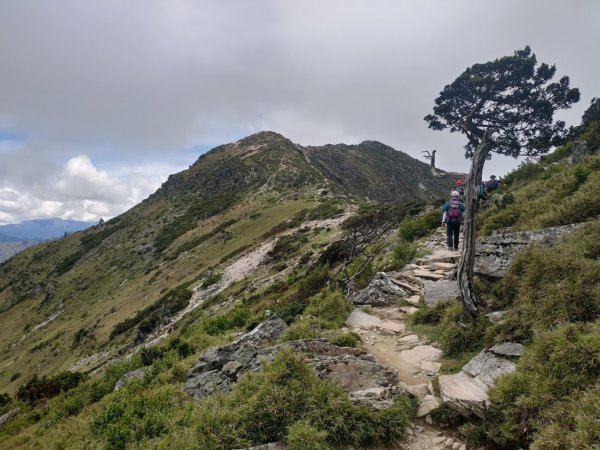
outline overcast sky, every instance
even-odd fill
[[[582,100],[560,118],[576,125],[593,96],[600,96],[598,45],[600,38],[600,1],[594,0],[421,0],[417,1],[387,0],[250,0],[99,0],[0,1],[0,223],[51,217],[90,220],[113,217],[152,193],[168,175],[188,167],[205,150],[262,130],[274,130],[303,145],[377,140],[421,159],[423,150],[437,149],[438,168],[466,172],[468,165],[462,154],[463,137],[429,130],[423,117],[430,112],[439,92],[468,66],[512,53],[528,44],[541,61],[557,65],[557,75],[570,75],[572,85],[581,88]],[[501,175],[515,166],[515,162],[495,157],[486,164],[484,175]]]

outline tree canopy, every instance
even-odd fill
[[[556,67],[543,63],[539,65],[535,56],[527,45],[524,49],[515,51],[513,55],[480,64],[476,64],[467,69],[450,84],[445,86],[435,101],[434,112],[424,118],[432,129],[464,133],[467,138],[464,157],[472,159],[466,191],[465,202],[466,211],[462,253],[457,272],[461,300],[469,316],[474,319],[479,315],[482,305],[473,288],[473,270],[475,258],[476,219],[479,207],[479,192],[484,164],[491,152],[514,157],[523,156],[535,157],[548,151],[551,147],[560,143],[566,133],[564,121],[554,121],[553,117],[555,110],[567,108],[579,100],[579,89],[569,87],[569,78],[565,75],[556,82],[550,82],[556,72]]]
[[[515,51],[514,55],[475,65],[467,69],[450,84],[445,86],[435,101],[434,114],[427,115],[425,119],[433,130],[448,129],[452,132],[461,132],[467,136],[468,142],[465,147],[465,157],[472,158],[486,131],[492,137],[490,151],[510,156],[537,156],[559,143],[565,131],[565,122],[559,121],[553,122],[553,114],[555,110],[569,107],[573,103],[578,101],[580,96],[578,88],[569,88],[569,76],[564,76],[556,82],[550,83],[556,72],[556,67],[543,63],[536,67],[538,61],[528,45],[524,49]]]

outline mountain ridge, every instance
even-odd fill
[[[133,208],[110,220],[56,241],[46,242],[21,252],[0,266],[0,319],[4,325],[0,331],[0,346],[8,349],[0,358],[0,386],[13,389],[22,381],[16,376],[25,373],[53,373],[72,366],[83,358],[104,351],[113,354],[129,344],[137,329],[154,327],[163,320],[158,313],[186,300],[181,294],[219,274],[227,262],[310,221],[326,220],[345,211],[354,211],[364,202],[427,204],[446,195],[454,180],[449,176],[434,177],[427,165],[382,144],[369,141],[353,146],[335,145],[319,147],[303,147],[276,133],[263,132],[217,147],[202,155],[186,170],[170,176],[159,189]],[[314,237],[317,245],[324,245],[336,236],[338,228],[328,226]],[[417,177],[403,180],[403,170]],[[405,160],[407,168],[391,168]],[[115,333],[116,326],[122,322],[121,332]]]

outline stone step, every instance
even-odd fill
[[[406,314],[411,315],[417,312],[418,310],[419,309],[413,306],[404,306],[399,308],[400,310],[401,311]]]
[[[405,299],[407,302],[415,306],[418,306],[420,301],[420,295],[414,295]]]
[[[430,264],[430,268],[434,270],[442,270],[449,271],[457,267],[457,263],[439,262],[434,262]]]
[[[422,269],[412,270],[412,275],[416,277],[428,280],[436,281],[441,280],[446,278],[444,274],[437,273]]]
[[[346,321],[346,324],[351,327],[356,328],[367,329],[376,328],[394,333],[402,333],[405,329],[405,325],[401,323],[390,320],[383,320],[375,316],[366,313],[360,310],[354,309]]]

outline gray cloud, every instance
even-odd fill
[[[354,143],[373,138],[419,158],[421,150],[437,148],[439,167],[466,171],[461,149],[465,141],[459,136],[430,131],[422,118],[430,112],[438,92],[471,64],[503,56],[529,43],[541,61],[557,64],[559,74],[569,74],[573,85],[581,88],[583,101],[563,116],[569,123],[577,123],[590,98],[599,95],[597,80],[600,63],[595,57],[600,36],[600,3],[594,0],[571,2],[541,0],[490,2],[475,0],[427,0],[419,2],[339,0],[271,1],[227,1],[155,0],[84,2],[77,0],[59,0],[44,3],[22,0],[0,6],[0,128],[24,135],[24,144],[16,148],[0,141],[1,181],[20,192],[50,191],[55,197],[46,201],[71,202],[66,187],[76,182],[64,171],[68,160],[82,153],[111,167],[107,180],[114,178],[119,163],[138,171],[136,184],[144,176],[145,156],[170,168],[183,168],[181,149],[222,144],[261,129],[273,129],[303,144]],[[116,205],[127,192],[149,193],[123,180],[122,192],[104,191],[102,200],[96,183],[85,185],[84,177],[78,180],[79,200],[100,201]],[[486,173],[503,173],[515,163],[495,157],[486,167]],[[66,189],[51,184],[61,179]]]

